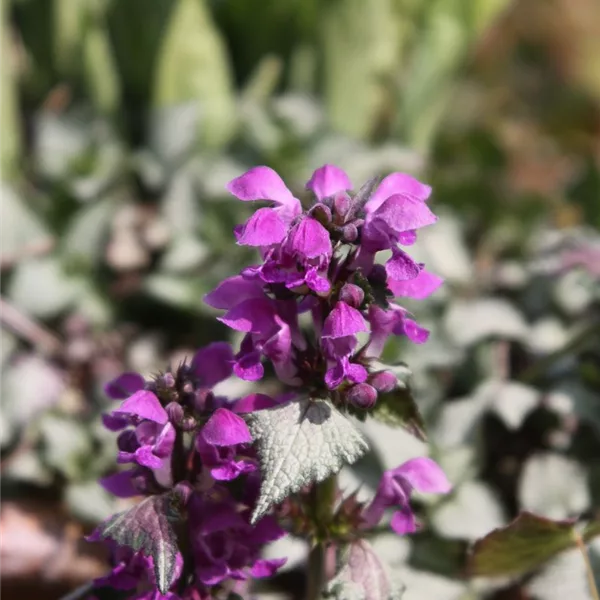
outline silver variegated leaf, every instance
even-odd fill
[[[328,402],[322,399],[305,398],[270,409],[255,412],[248,416],[248,425],[257,447],[262,473],[261,492],[251,519],[253,523],[265,515],[269,508],[310,483],[319,482],[336,473],[347,463],[353,463],[368,450],[367,442],[350,421]]]

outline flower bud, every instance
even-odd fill
[[[171,423],[176,426],[180,426],[183,420],[184,416],[184,412],[183,408],[179,403],[175,402],[170,402],[166,407],[166,411],[168,416]]]
[[[379,392],[384,393],[392,391],[396,387],[398,382],[396,376],[392,372],[388,371],[383,371],[376,373],[369,378],[369,383]]]
[[[178,499],[182,506],[186,506],[193,492],[193,489],[189,482],[183,481],[176,484],[173,491],[177,499]]]
[[[333,200],[333,205],[335,213],[342,218],[345,218],[349,211],[351,206],[352,200],[349,195],[345,192],[339,192],[334,195]]]
[[[344,302],[350,306],[358,309],[362,304],[364,300],[364,293],[362,289],[358,286],[350,283],[346,283],[340,291],[339,296],[339,300]]]
[[[310,210],[308,214],[322,225],[327,226],[331,222],[332,216],[330,208],[324,204],[320,203],[316,203]]]
[[[347,393],[347,400],[356,407],[362,409],[368,409],[374,406],[377,399],[377,390],[372,386],[366,383],[362,383],[353,386]]]
[[[381,284],[381,283],[385,284],[387,281],[387,274],[385,268],[385,266],[380,264],[375,264],[368,276],[369,281],[374,284]]]
[[[358,237],[358,229],[353,223],[345,225],[342,229],[342,237],[344,242],[354,242]]]
[[[117,446],[120,451],[127,452],[135,452],[138,446],[137,438],[134,430],[129,429],[121,432],[117,438]]]
[[[170,372],[166,372],[160,377],[159,381],[161,386],[167,389],[173,389],[175,386],[175,379],[174,375]]]

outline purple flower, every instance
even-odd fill
[[[385,472],[383,476],[373,499],[363,512],[364,527],[371,528],[380,522],[386,509],[393,507],[399,508],[392,517],[391,526],[396,533],[400,534],[413,533],[417,528],[415,518],[410,505],[410,497],[413,490],[425,493],[448,493],[451,489],[451,485],[440,467],[431,459],[424,457],[409,460],[397,468]]]
[[[264,560],[260,558],[261,549],[265,544],[280,538],[285,533],[279,527],[273,517],[268,516],[263,518],[254,527],[249,524],[249,511],[240,512],[233,501],[226,496],[220,500],[211,499],[194,493],[188,507],[190,527],[190,536],[194,558],[195,573],[198,581],[207,586],[216,585],[227,579],[244,579],[251,576],[256,578],[270,576],[284,563],[286,559]]]
[[[202,460],[202,464],[209,469],[213,478],[219,481],[228,481],[236,478],[241,474],[256,470],[256,463],[252,460],[248,460],[241,456],[243,451],[240,447],[250,443],[252,438],[244,420],[226,408],[219,408],[213,413],[196,438],[196,448]]]
[[[347,191],[352,189],[352,184],[346,173],[341,169],[332,165],[325,165],[315,171],[306,185],[306,188],[312,191],[320,202],[326,198],[330,197],[339,192]]]

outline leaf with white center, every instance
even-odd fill
[[[325,592],[326,597],[333,598],[337,600],[400,600],[403,594],[404,587],[394,582],[387,567],[380,559],[370,544],[364,540],[360,540],[351,544],[345,553],[343,566],[334,579],[329,583]]]
[[[350,421],[324,399],[305,399],[249,414],[248,425],[257,447],[263,480],[259,497],[252,518],[253,524],[264,516],[271,506],[282,501],[288,496],[310,483],[322,481],[332,474],[336,473],[347,463],[352,463],[366,452],[368,444]]]
[[[142,551],[144,555],[153,559],[154,571],[157,587],[162,594],[166,594],[172,584],[176,568],[176,560],[178,551],[177,538],[174,525],[182,519],[182,515],[177,498],[171,493],[148,497],[140,503],[130,509],[112,516],[98,527],[91,539],[110,539],[120,545],[132,548],[135,552]]]

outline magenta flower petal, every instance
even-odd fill
[[[350,180],[346,173],[338,167],[326,164],[314,171],[310,179],[307,183],[306,188],[312,191],[316,196],[320,200],[333,195],[338,192],[344,192],[352,189],[352,185]]]
[[[392,258],[386,262],[385,268],[387,275],[394,280],[398,281],[413,280],[420,274],[420,266],[406,253],[398,249],[394,249]]]
[[[112,414],[103,414],[102,419],[103,425],[110,431],[114,432],[119,431],[123,429],[129,425],[131,420],[128,416],[124,415]]]
[[[264,296],[261,283],[255,280],[250,280],[238,275],[224,280],[213,290],[204,296],[204,302],[214,308],[228,310],[242,301],[251,298],[258,298]]]
[[[332,252],[331,240],[328,232],[323,225],[316,220],[310,217],[305,217],[295,226],[291,230],[287,243],[290,253],[301,257],[307,259],[317,258],[323,256],[330,256]]]
[[[252,246],[267,246],[279,243],[285,238],[287,231],[287,226],[275,210],[270,208],[261,208],[256,211],[245,224],[238,237],[238,244]]]
[[[390,471],[391,475],[396,478],[401,478],[409,484],[412,488],[424,493],[448,493],[452,486],[440,466],[434,461],[427,457],[420,457],[409,460],[398,467]]]
[[[312,268],[307,271],[305,278],[305,283],[310,289],[318,294],[326,294],[331,290],[331,285],[328,279],[318,274],[317,268]]]
[[[365,320],[359,311],[342,301],[336,303],[334,308],[325,320],[323,327],[323,337],[337,338],[351,335],[368,330]]]
[[[118,416],[124,414],[136,415],[143,419],[146,419],[160,424],[164,424],[168,421],[168,417],[167,413],[160,403],[157,397],[152,392],[145,390],[139,390],[122,403],[118,410],[114,411],[113,415]]]
[[[152,448],[149,446],[142,446],[136,450],[132,458],[136,462],[140,465],[152,469],[160,469],[163,464],[162,460],[152,452]]]
[[[240,475],[245,473],[252,472],[257,470],[257,466],[253,463],[244,460],[238,461],[232,460],[224,464],[210,469],[211,474],[214,479],[218,481],[231,481],[235,479]]]
[[[137,469],[128,469],[130,470],[121,471],[100,479],[99,482],[102,487],[110,493],[120,498],[126,498],[140,495],[139,491],[133,484],[132,477],[138,474],[139,470]]]
[[[381,205],[372,215],[375,220],[382,222],[388,228],[398,234],[404,232],[417,229],[435,223],[437,218],[431,211],[426,204],[414,198],[400,195],[393,195],[384,201]]]
[[[230,310],[222,317],[217,319],[235,330],[247,333],[263,333],[275,327],[275,308],[271,300],[267,298],[253,298],[241,302]]]
[[[442,278],[423,269],[419,273],[416,278],[409,280],[401,281],[397,281],[393,278],[388,279],[388,287],[394,294],[394,296],[399,296],[410,297],[416,299],[423,299],[429,296],[433,293],[444,283]]]
[[[415,230],[410,230],[408,231],[402,232],[398,234],[398,243],[407,246],[412,245],[416,242],[417,234]]]
[[[234,365],[233,369],[236,376],[246,381],[259,381],[264,375],[264,368],[261,362],[261,353],[257,351],[246,354],[239,358]]]
[[[133,372],[127,372],[120,375],[108,383],[104,388],[105,393],[111,398],[116,399],[124,399],[144,388],[145,382],[143,377],[137,373]]]
[[[192,360],[191,366],[193,371],[199,378],[203,387],[211,388],[218,383],[226,379],[232,374],[234,358],[231,346],[225,342],[214,342],[199,350],[195,354]]]
[[[210,444],[217,446],[230,446],[244,443],[248,443],[252,441],[252,437],[244,420],[229,410],[224,408],[219,408],[213,414],[202,429],[201,433],[204,439]]]
[[[394,329],[394,333],[406,335],[411,341],[417,344],[425,343],[429,337],[429,331],[416,323],[414,320],[405,317],[400,324]]]
[[[265,166],[260,166],[251,169],[242,175],[231,181],[227,186],[228,191],[241,200],[245,201],[260,200],[270,200],[281,205],[293,205],[299,201],[294,197],[281,178],[273,169]]]
[[[247,396],[236,401],[232,407],[232,410],[236,413],[247,413],[274,407],[279,404],[276,400],[265,394],[255,393]]]
[[[250,571],[251,576],[255,578],[261,578],[270,577],[275,574],[277,570],[287,562],[287,558],[282,558],[278,559],[258,559],[251,568]]]
[[[383,204],[390,196],[399,194],[409,196],[423,202],[427,200],[431,193],[431,187],[424,184],[409,175],[397,172],[389,175],[383,179],[365,206],[366,212],[373,212]]]
[[[417,528],[415,517],[412,511],[409,507],[408,509],[395,512],[392,518],[390,525],[393,531],[400,535],[403,535],[416,532]]]

